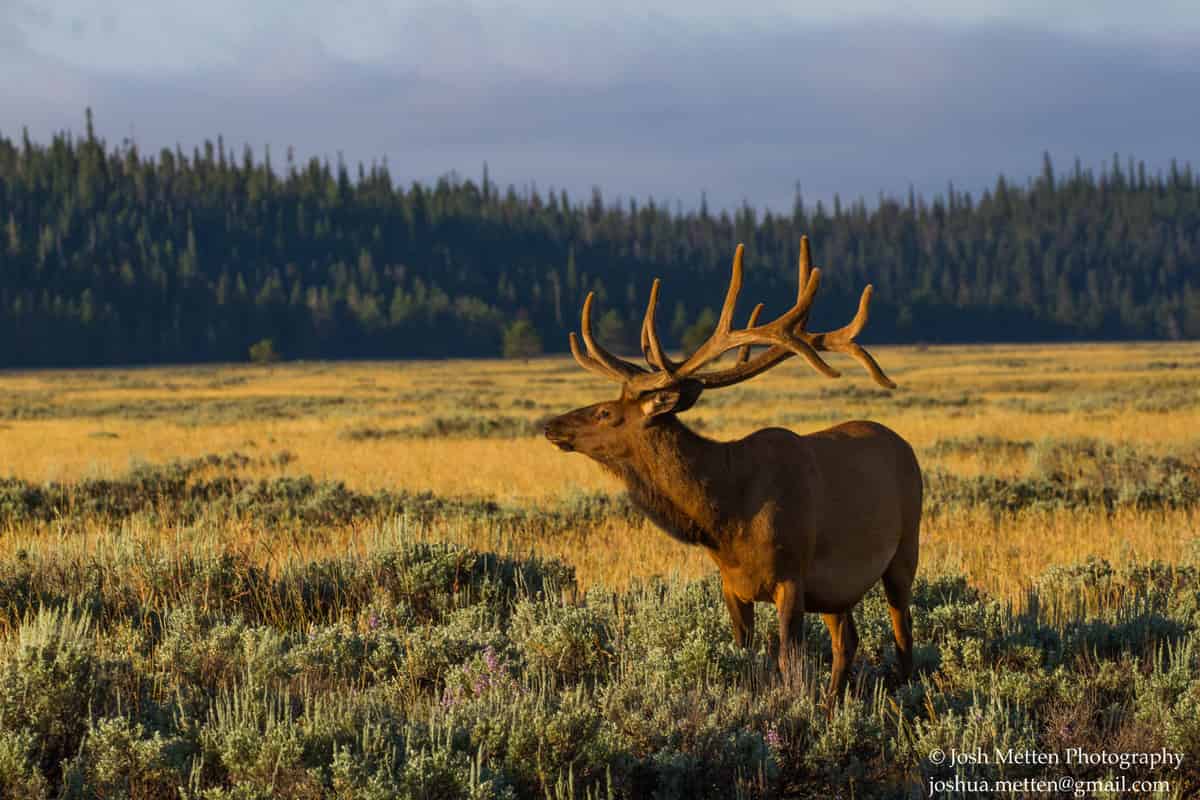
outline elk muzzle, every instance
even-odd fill
[[[558,417],[547,422],[544,429],[544,434],[548,440],[561,450],[566,452],[570,452],[574,450],[574,435],[566,429],[562,417]]]

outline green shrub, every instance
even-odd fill
[[[45,800],[49,795],[49,783],[38,764],[36,755],[44,740],[28,728],[17,729],[8,727],[9,721],[0,715],[0,796],[33,800]]]
[[[273,339],[266,338],[259,341],[251,345],[249,349],[249,358],[251,362],[258,364],[268,364],[276,362],[280,360],[279,353],[276,351]]]
[[[74,789],[78,796],[93,798],[145,798],[168,797],[174,795],[178,787],[186,783],[186,776],[190,771],[193,753],[189,744],[179,737],[165,738],[161,732],[149,733],[142,725],[125,718],[102,718],[90,725],[79,754],[66,765],[64,783]]]
[[[516,319],[504,329],[502,345],[502,353],[505,358],[516,359],[526,359],[539,355],[542,351],[542,341],[536,329],[528,319]]]
[[[912,588],[917,677],[898,683],[885,600],[876,587],[855,612],[861,645],[846,703],[829,719],[822,704],[831,659],[828,634],[815,616],[807,616],[801,665],[784,678],[770,659],[777,622],[769,604],[757,605],[754,649],[735,648],[717,577],[695,582],[649,580],[618,593],[595,587],[577,601],[570,567],[551,560],[507,557],[453,545],[409,541],[404,523],[379,517],[481,519],[574,532],[588,521],[626,513],[625,500],[581,493],[546,509],[510,507],[479,500],[393,493],[364,494],[311,480],[241,481],[239,458],[139,468],[105,487],[9,485],[23,514],[67,523],[80,507],[106,514],[192,514],[201,534],[231,518],[305,520],[317,530],[365,515],[362,552],[264,567],[254,556],[201,546],[169,555],[125,545],[69,554],[45,547],[0,558],[0,794],[21,797],[474,797],[727,797],[836,796],[849,788],[862,797],[920,796],[923,778],[950,774],[927,759],[932,748],[1138,751],[1166,747],[1186,753],[1183,767],[1170,778],[1184,796],[1200,786],[1200,687],[1196,629],[1200,616],[1200,562],[1115,565],[1096,558],[1034,577],[1021,610],[974,589],[962,574],[921,575]],[[1046,464],[1085,465],[1083,482],[1112,479],[1109,464],[1150,463],[1099,450],[1038,445]],[[1104,777],[1099,768],[1080,768],[1079,777]],[[998,776],[999,767],[967,771]]]
[[[95,648],[90,617],[69,607],[45,608],[28,618],[17,631],[15,647],[0,663],[0,716],[7,730],[27,731],[35,737],[41,766],[54,780],[62,763],[77,753],[89,725],[84,710],[92,707],[106,689],[106,668]]]
[[[526,664],[534,671],[551,673],[569,684],[592,674],[612,658],[604,617],[588,606],[576,606],[539,597],[523,599],[517,603],[510,622],[509,635],[518,651],[525,654]]]

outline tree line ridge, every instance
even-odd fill
[[[654,201],[607,203],[598,189],[582,202],[561,191],[501,189],[484,174],[479,182],[448,175],[431,184],[395,185],[386,163],[356,167],[315,159],[276,166],[269,155],[227,151],[222,138],[186,153],[178,147],[147,156],[131,141],[111,148],[95,134],[89,112],[85,134],[60,133],[46,143],[0,138],[0,367],[245,360],[250,346],[267,338],[287,358],[389,358],[499,355],[506,340],[520,339],[524,350],[564,350],[586,292],[597,292],[597,334],[616,351],[635,352],[644,299],[655,276],[664,278],[660,325],[666,346],[679,347],[711,330],[713,287],[725,285],[735,243],[746,242],[747,281],[755,294],[779,298],[780,313],[793,295],[800,234],[808,234],[825,281],[813,328],[847,316],[866,282],[875,285],[871,343],[1192,338],[1200,336],[1200,187],[1190,164],[1150,175],[1144,164],[1115,158],[1098,171],[1076,164],[1060,176],[1046,155],[1040,173],[1022,186],[1003,177],[978,195],[950,188],[937,196],[880,197],[877,203],[806,203],[798,192],[791,212],[675,210]]]

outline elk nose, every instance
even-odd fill
[[[570,433],[563,431],[560,426],[556,425],[553,420],[545,425],[544,430],[544,434],[547,439],[561,449],[565,450],[570,449],[573,438]]]

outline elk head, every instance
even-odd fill
[[[581,325],[585,353],[573,331],[569,339],[572,354],[581,367],[621,384],[620,398],[574,410],[551,420],[545,427],[546,438],[565,451],[580,451],[608,467],[628,458],[635,442],[647,429],[674,419],[674,415],[692,408],[704,390],[728,386],[747,380],[796,355],[805,359],[817,372],[833,378],[841,374],[822,359],[819,351],[844,352],[857,360],[881,387],[896,388],[871,355],[853,340],[866,324],[873,287],[864,288],[856,315],[848,325],[832,332],[814,333],[805,330],[809,312],[820,282],[821,269],[811,267],[809,239],[802,236],[799,260],[799,285],[796,303],[790,310],[769,323],[757,325],[764,304],[756,305],[745,328],[733,329],[734,310],[743,279],[743,245],[736,246],[731,279],[714,333],[686,359],[678,363],[665,356],[654,323],[661,281],[654,279],[641,331],[641,345],[649,369],[613,355],[598,344],[592,336],[591,311],[594,295],[589,293],[582,308]],[[740,351],[732,367],[707,371],[701,369],[734,348]],[[765,345],[768,349],[752,357],[751,347]]]

